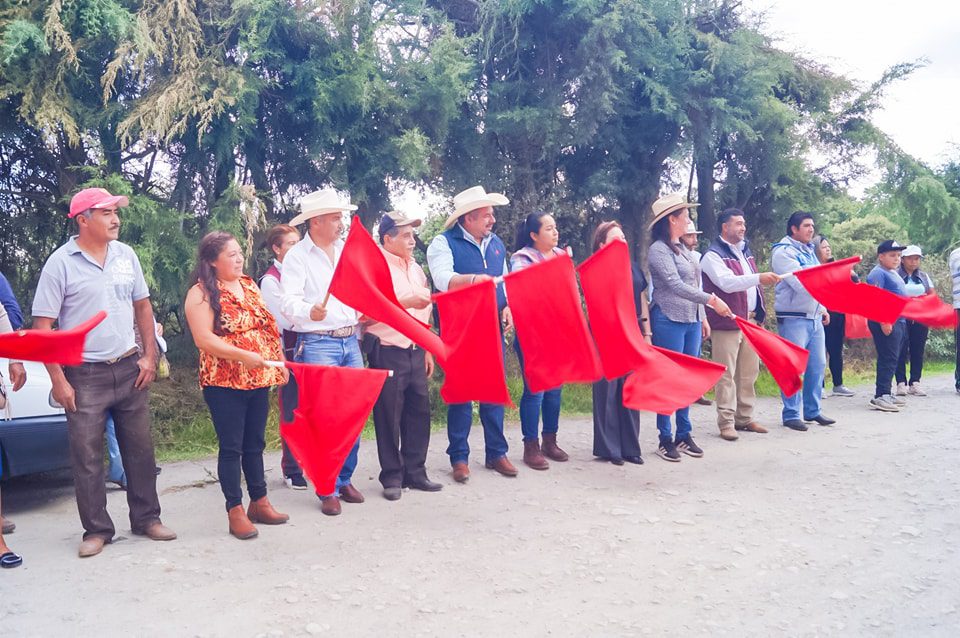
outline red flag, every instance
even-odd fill
[[[361,431],[378,397],[388,373],[383,370],[313,365],[285,362],[287,366],[296,377],[299,390],[298,404],[292,423],[283,422],[280,426],[281,434],[320,495],[332,494],[336,488],[336,479],[344,462]]]
[[[906,303],[906,298],[869,284],[855,283],[851,280],[852,266],[861,260],[858,256],[795,271],[793,274],[808,292],[820,303],[830,310],[843,313],[859,314],[871,320],[884,323],[893,323],[899,318]]]
[[[688,406],[716,384],[725,369],[723,365],[648,345],[643,339],[637,320],[628,250],[625,241],[612,241],[578,266],[592,332],[599,351],[605,376],[610,380],[634,371],[625,381],[622,404],[633,409],[654,411],[660,414],[671,414],[680,408]]]
[[[904,317],[934,328],[955,328],[957,324],[957,316],[953,307],[941,301],[937,294],[931,293],[908,299],[902,315]]]
[[[845,314],[845,337],[848,339],[858,339],[871,338],[872,336],[869,330],[867,319],[861,315],[851,314]]]
[[[440,394],[449,405],[476,401],[495,404],[512,405],[505,379],[502,336],[500,330],[495,285],[492,279],[433,296],[440,316],[440,331],[448,356],[442,364],[446,376]]]
[[[0,356],[17,360],[25,360],[64,365],[79,365],[83,363],[83,351],[86,335],[106,318],[107,313],[101,310],[89,320],[71,329],[54,331],[40,330],[20,330],[0,335]]]
[[[766,367],[786,397],[791,397],[801,390],[803,383],[801,376],[806,368],[809,357],[809,351],[740,317],[735,317],[736,321],[743,334]]]
[[[446,358],[445,348],[439,337],[424,324],[410,315],[397,299],[388,265],[381,251],[361,223],[355,221],[351,226],[339,261],[333,275],[329,289],[330,294],[348,306],[373,319],[387,324],[432,354],[441,362]]]
[[[508,275],[504,279],[517,334],[524,355],[524,373],[531,392],[540,392],[558,387],[565,383],[594,382],[603,376],[600,359],[584,318],[572,258],[564,254]]]

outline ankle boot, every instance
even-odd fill
[[[244,511],[242,505],[236,505],[228,511],[229,523],[229,533],[239,539],[249,539],[257,536],[258,532]]]
[[[553,461],[562,462],[568,461],[569,457],[567,453],[558,446],[556,440],[557,436],[556,433],[548,434],[544,433],[543,436],[543,444],[542,451],[545,456]]]
[[[524,441],[524,450],[523,459],[524,463],[533,469],[540,470],[545,470],[549,468],[549,464],[543,455],[540,448],[539,440]]]
[[[247,511],[247,516],[252,522],[270,525],[274,525],[286,523],[289,519],[288,515],[276,511],[265,496],[255,501],[251,501]]]

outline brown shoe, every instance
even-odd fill
[[[456,482],[463,483],[467,482],[470,476],[470,471],[467,462],[459,462],[452,465],[453,473],[453,477]]]
[[[734,428],[727,427],[720,430],[720,437],[725,440],[730,441],[736,441],[739,437]]]
[[[16,528],[16,526],[14,522],[6,518],[0,517],[0,533],[4,534],[4,535],[13,533]]]
[[[286,523],[289,519],[288,515],[276,511],[265,496],[255,501],[252,501],[247,510],[247,516],[252,522],[269,525],[276,525]]]
[[[258,535],[258,531],[252,523],[241,505],[236,505],[228,511],[229,527],[229,533],[239,539],[244,540],[253,538]]]
[[[101,553],[105,543],[104,539],[98,536],[91,536],[84,539],[79,546],[78,554],[80,558],[91,557]]]
[[[487,461],[485,465],[486,469],[492,469],[504,476],[509,477],[514,477],[518,475],[518,471],[505,455],[494,461]]]
[[[177,538],[177,534],[172,530],[168,528],[158,521],[155,521],[141,531],[133,532],[136,534],[146,536],[152,540],[159,541],[170,541]]]
[[[763,434],[768,433],[767,429],[755,421],[752,421],[745,425],[740,425],[736,426],[736,430],[743,431],[747,431],[755,433]]]
[[[558,446],[556,441],[557,437],[556,433],[550,434],[545,433],[542,438],[543,440],[542,451],[544,455],[551,460],[559,462],[566,462],[569,458],[568,454]]]
[[[324,515],[331,516],[336,516],[341,514],[341,509],[340,498],[333,496],[326,497],[321,497],[321,510]]]
[[[524,441],[524,445],[523,462],[534,470],[545,470],[549,469],[549,464],[541,451],[540,447],[539,440],[534,440],[530,441]]]
[[[363,503],[365,499],[361,492],[351,484],[349,484],[340,488],[340,500],[345,502],[354,504]]]

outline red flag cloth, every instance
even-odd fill
[[[906,298],[869,284],[855,283],[851,280],[852,266],[860,261],[859,256],[795,271],[793,274],[808,292],[820,303],[830,310],[843,313],[858,314],[874,321],[885,323],[893,323],[899,318],[906,303]]]
[[[872,336],[869,330],[867,319],[861,315],[851,314],[845,314],[845,337],[848,339],[858,339],[871,338]]]
[[[716,384],[725,369],[723,365],[648,345],[643,339],[637,320],[628,250],[625,241],[612,241],[578,266],[590,322],[590,327],[598,348],[605,376],[611,380],[633,371],[624,383],[623,404],[628,408],[651,411],[666,415],[688,406]]]
[[[332,494],[336,488],[336,479],[345,460],[362,430],[384,384],[389,371],[383,370],[314,365],[286,362],[287,367],[296,378],[299,390],[298,403],[292,423],[281,422],[280,433],[320,495]]]
[[[955,328],[957,324],[957,316],[953,307],[943,302],[935,293],[909,298],[901,316],[934,328]]]
[[[735,319],[742,332],[761,360],[770,372],[776,383],[787,397],[791,397],[802,389],[803,382],[801,376],[806,369],[809,356],[809,351],[738,316]]]
[[[512,405],[505,379],[502,336],[500,330],[494,280],[490,279],[433,296],[440,318],[440,334],[447,352],[447,358],[442,364],[445,376],[440,396],[449,404],[465,403],[475,401],[494,404]]]
[[[599,357],[583,314],[572,258],[564,254],[505,276],[504,281],[517,334],[524,358],[524,374],[531,392],[537,393],[559,387],[564,383],[593,382],[601,378],[603,374]]]
[[[361,223],[355,221],[351,226],[341,255],[332,278],[329,293],[348,306],[373,319],[387,324],[432,354],[441,362],[446,358],[445,348],[439,337],[424,324],[411,316],[396,298],[388,265],[381,251]]]
[[[73,366],[83,364],[83,351],[86,335],[106,318],[107,313],[101,310],[89,320],[71,329],[51,331],[43,330],[20,330],[0,335],[0,356],[12,359]]]

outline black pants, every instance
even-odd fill
[[[956,351],[955,372],[955,388],[960,390],[960,309],[956,309],[956,313],[958,322],[958,325],[955,329],[955,347]]]
[[[241,469],[246,480],[248,493],[251,500],[257,500],[267,495],[264,472],[263,453],[265,446],[265,429],[269,406],[269,388],[242,390],[222,387],[208,386],[203,388],[203,396],[209,408],[219,442],[218,465],[218,476],[228,510],[242,503]]]
[[[930,328],[913,320],[906,320],[906,329],[898,361],[896,372],[896,383],[908,383],[906,372],[906,364],[909,356],[910,367],[909,386],[921,380],[925,348]]]
[[[384,487],[401,487],[405,482],[426,480],[425,462],[430,438],[430,408],[424,351],[418,347],[406,349],[382,345],[371,335],[366,335],[364,345],[370,368],[394,370],[394,375],[387,378],[373,409],[377,448],[381,469],[379,480]]]
[[[293,413],[298,404],[298,388],[295,377],[291,373],[288,383],[278,388],[279,417],[280,423],[289,423],[293,421]],[[282,453],[281,462],[281,468],[283,476],[287,478],[304,475],[301,468],[287,445],[286,441],[281,438]],[[298,333],[284,330],[282,334],[285,360],[293,361],[294,357]]]
[[[873,338],[877,353],[876,382],[875,397],[891,394],[893,378],[899,357],[901,347],[905,332],[905,323],[899,320],[893,324],[893,329],[890,335],[884,335],[878,322],[869,321],[868,326]]]
[[[841,313],[829,312],[830,322],[824,327],[825,339],[825,347],[828,357],[829,367],[834,387],[843,385],[843,348],[845,336],[845,315]]]

